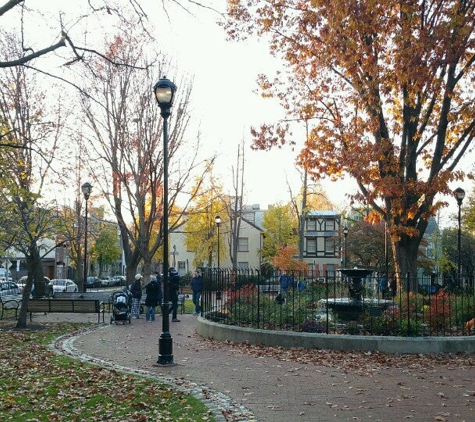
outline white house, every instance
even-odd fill
[[[252,222],[243,217],[241,221],[238,244],[237,268],[260,269],[261,259],[260,251],[262,247],[263,235],[262,229]],[[169,259],[170,265],[176,268],[181,275],[191,272],[195,269],[193,263],[194,257],[194,253],[186,248],[185,244],[186,234],[184,230],[185,224],[183,222],[180,226],[170,231],[170,255]],[[226,223],[221,223],[220,230],[220,241],[225,245],[229,245],[229,231],[226,227]],[[230,268],[232,266],[228,251],[226,255],[220,257],[220,267],[225,268]],[[217,266],[217,262],[205,263],[212,267]]]

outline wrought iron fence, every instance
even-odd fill
[[[405,336],[457,336],[470,334],[475,324],[475,300],[474,279],[462,279],[458,282],[443,282],[434,277],[414,277],[391,274],[386,278],[377,273],[344,275],[339,272],[320,274],[310,272],[280,272],[263,274],[259,271],[250,269],[203,269],[202,316],[215,322],[259,329],[297,331],[318,333]]]

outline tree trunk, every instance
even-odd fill
[[[26,255],[25,259],[28,272],[28,277],[22,295],[22,302],[16,327],[19,328],[26,328],[27,324],[27,308],[33,281],[35,281],[34,297],[39,297],[44,296],[45,291],[44,278],[42,270],[39,250],[38,250],[36,244],[29,248],[30,254]]]
[[[406,235],[401,235],[398,241],[391,240],[391,244],[393,251],[394,261],[396,273],[396,277],[399,288],[404,288],[404,290],[417,291],[417,265],[418,251],[420,243],[420,237],[410,237]],[[408,284],[406,278],[407,274],[409,274],[409,279]]]
[[[150,281],[150,277],[152,270],[152,262],[151,264],[152,259],[150,258],[146,258],[148,259],[144,259],[144,262],[142,270],[142,275],[144,278],[144,284],[141,286],[144,287],[144,285]]]

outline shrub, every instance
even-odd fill
[[[314,319],[307,319],[301,324],[300,329],[301,332],[316,333],[321,333],[325,332],[325,329],[322,324]]]
[[[349,321],[346,325],[345,329],[343,331],[345,334],[356,335],[360,333],[360,328],[357,322],[358,321]]]

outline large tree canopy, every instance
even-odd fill
[[[444,204],[436,194],[450,194],[449,182],[465,177],[464,170],[455,171],[462,157],[472,150],[475,132],[474,75],[475,47],[474,43],[475,1],[371,0],[245,0],[230,0],[229,5],[230,19],[226,28],[231,37],[238,38],[250,32],[269,37],[271,51],[282,58],[287,65],[289,79],[287,83],[280,74],[274,79],[261,75],[259,80],[263,96],[278,97],[290,116],[318,117],[300,158],[301,163],[316,178],[326,175],[333,177],[348,175],[356,179],[360,192],[353,198],[367,203],[389,224],[397,271],[415,273],[418,247],[430,217]],[[255,148],[268,149],[286,142],[286,127],[264,126],[255,131]]]

